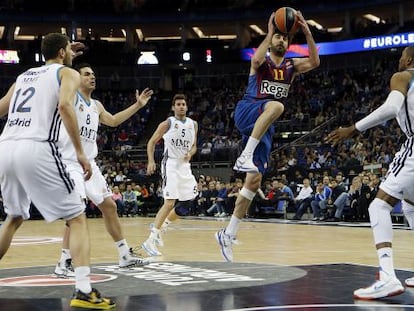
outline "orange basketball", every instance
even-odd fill
[[[294,34],[299,28],[298,19],[296,15],[296,10],[290,7],[282,7],[278,9],[277,9],[274,16],[274,21],[276,28],[276,30],[284,34]]]

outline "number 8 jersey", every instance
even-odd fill
[[[8,119],[1,136],[0,141],[9,140],[14,140],[29,139],[37,141],[42,141],[55,142],[58,140],[61,121],[60,115],[58,109],[60,80],[59,79],[59,70],[65,66],[59,64],[52,64],[30,69],[19,75],[16,81],[15,88],[10,104],[8,115]]]

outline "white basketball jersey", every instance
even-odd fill
[[[194,122],[191,118],[187,117],[183,121],[179,120],[172,116],[167,119],[170,121],[170,126],[166,133],[163,135],[164,143],[164,158],[182,159],[189,152],[195,141],[195,127]]]
[[[64,66],[60,64],[52,64],[30,69],[19,75],[16,81],[14,92],[12,96],[9,109],[7,122],[0,137],[0,141],[9,140],[14,140],[29,139],[37,141],[44,141],[55,142],[58,140],[61,121],[60,115],[58,111],[59,93],[60,82],[58,72]]]
[[[414,136],[414,75],[413,76],[408,86],[407,97],[406,95],[405,101],[402,107],[398,113],[396,118],[399,125],[404,133],[409,137]],[[414,73],[414,69],[409,69],[407,70],[414,74]]]
[[[78,91],[75,102],[75,110],[77,118],[82,145],[85,153],[89,160],[93,160],[97,156],[98,150],[96,142],[99,123],[99,113],[98,108],[94,99],[91,99],[90,102],[86,99]],[[63,160],[77,161],[76,153],[69,136],[63,124],[62,125],[59,142],[58,146],[61,150]]]

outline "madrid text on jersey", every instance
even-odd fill
[[[97,137],[97,131],[93,129],[89,128],[85,126],[82,126],[80,130],[80,134],[81,138],[86,139],[84,140],[96,141]]]
[[[173,139],[175,138],[171,138],[171,145],[177,148],[181,149],[185,149],[185,151],[188,151],[190,148],[190,141],[188,140],[184,140],[179,138]]]
[[[18,117],[14,119],[10,119],[8,122],[8,127],[10,127],[10,128],[14,126],[25,127],[29,127],[31,123],[32,118],[25,119],[27,118],[22,118]]]

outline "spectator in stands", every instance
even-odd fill
[[[311,207],[311,202],[313,198],[313,190],[310,184],[310,180],[308,178],[304,178],[303,181],[303,185],[300,190],[298,195],[294,198],[294,202],[296,206],[296,212],[293,218],[295,220],[300,220],[309,207],[310,209]]]
[[[125,214],[125,208],[122,194],[121,194],[118,186],[114,186],[112,189],[112,197],[116,204],[117,208],[118,215],[121,217]]]
[[[353,178],[352,183],[350,187],[350,202],[351,200],[350,206],[353,212],[356,221],[363,221],[365,222],[369,221],[369,215],[368,211],[369,203],[372,201],[371,196],[371,188],[366,184],[362,182],[361,176],[357,176]]]
[[[206,212],[209,206],[207,206],[207,201],[206,194],[208,190],[208,189],[207,185],[206,185],[201,182],[199,182],[198,185],[198,194],[196,198],[195,199],[195,215],[202,216],[204,216],[208,213]]]
[[[126,190],[123,194],[123,199],[126,211],[126,214],[127,216],[132,215],[136,215],[138,210],[137,201],[137,196],[135,192],[133,191],[132,186],[131,184],[128,184]]]
[[[209,161],[211,160],[213,144],[208,140],[204,142],[203,142],[200,149],[200,160],[203,161]]]
[[[119,170],[121,171],[118,171],[117,175],[115,176],[114,181],[118,183],[122,182],[126,180],[126,175],[124,175],[123,171]]]
[[[349,196],[343,184],[338,182],[336,178],[331,181],[330,187],[332,191],[331,195],[328,200],[328,217],[327,221],[332,221],[336,222],[341,220],[342,218],[343,211],[345,207],[349,200]]]
[[[207,215],[215,212],[214,216],[217,217],[225,217],[227,214],[225,210],[225,206],[227,198],[227,188],[226,188],[224,183],[218,181],[216,184],[217,195],[215,200],[213,204],[211,205],[207,211]]]
[[[313,213],[313,219],[311,219],[315,221],[318,220],[325,220],[326,218],[327,204],[329,198],[330,198],[332,191],[329,186],[330,182],[330,178],[326,175],[323,179],[323,182],[318,183],[314,199],[311,201],[311,205]]]

